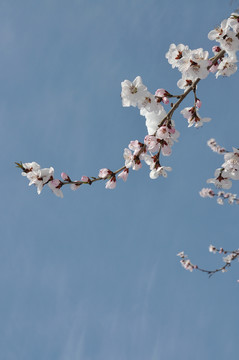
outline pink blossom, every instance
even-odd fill
[[[202,104],[202,101],[201,103],[200,99],[197,98],[196,103],[197,108],[200,108]]]
[[[209,71],[212,73],[213,73],[217,72],[219,64],[217,61],[215,64],[210,67]]]
[[[64,172],[63,173],[62,171],[61,176],[64,181],[70,181],[70,177]]]
[[[60,190],[62,186],[62,182],[60,180],[56,179],[50,181],[49,180],[48,185],[55,195],[59,197],[63,198],[63,194],[61,190]]]
[[[164,144],[162,147],[162,154],[165,156],[170,156],[172,152],[172,151],[171,147],[167,144]]]
[[[163,97],[162,100],[164,104],[168,104],[169,103],[169,99],[167,97]]]
[[[133,156],[131,152],[128,148],[125,148],[124,150],[124,154],[123,154],[125,161],[125,166],[128,168],[132,166],[133,162]]]
[[[172,127],[168,127],[168,129],[169,133],[174,134],[175,134],[176,130],[175,127],[171,126]]]
[[[79,188],[81,184],[74,184],[74,183],[70,185],[71,190],[75,191]]]
[[[158,89],[157,91],[156,89],[155,95],[157,102],[159,102],[163,101],[164,104],[168,104],[169,102],[168,96],[172,96],[164,89]]]
[[[100,168],[99,175],[98,173],[99,178],[105,179],[106,178],[111,174],[113,173],[108,169],[106,168],[102,168],[101,170]]]
[[[155,93],[155,96],[163,98],[163,97],[167,96],[168,92],[164,89],[157,89]]]
[[[134,153],[138,153],[136,152],[140,151],[141,148],[143,144],[142,144],[137,140],[133,140],[135,141],[130,141],[130,144],[128,146],[130,150],[134,151]]]
[[[152,135],[148,135],[146,136],[145,137],[144,142],[147,147],[147,150],[151,152],[157,152],[159,150],[159,146],[160,146],[158,141],[156,137]]]
[[[138,170],[142,168],[142,164],[140,160],[137,158],[135,159],[134,160],[132,164],[132,169],[137,171]]]
[[[216,140],[213,138],[212,138],[207,141],[207,145],[209,146],[212,151],[221,154],[219,153],[224,153],[226,152],[225,148],[224,148],[217,144]]]
[[[111,179],[107,181],[105,187],[107,189],[114,189],[116,186],[116,178],[117,177],[113,176],[110,178]]]
[[[205,198],[207,197],[211,198],[215,196],[215,194],[212,189],[208,188],[203,188],[199,193],[201,197]]]
[[[168,127],[164,125],[165,126],[161,126],[157,131],[156,136],[157,138],[163,140],[161,139],[165,139],[169,137],[169,131]]]
[[[119,172],[118,178],[122,179],[125,183],[128,177],[129,171],[129,169],[127,168],[125,169],[120,173]]]
[[[185,107],[181,112],[181,113],[188,121],[188,127],[195,125],[196,129],[197,128],[202,126],[204,122],[208,122],[212,119],[208,118],[200,118],[200,116],[198,112],[197,112],[195,107]]]
[[[214,53],[215,55],[215,53],[219,53],[221,50],[222,49],[218,46],[214,46],[213,45],[212,50]]]
[[[82,176],[81,179],[82,182],[86,183],[91,184],[92,182],[90,178],[86,176]]]

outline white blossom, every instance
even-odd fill
[[[208,183],[213,183],[216,187],[220,188],[227,189],[231,188],[232,184],[231,180],[223,176],[223,169],[221,168],[217,169],[216,168],[215,175],[214,173],[215,178],[208,179],[207,182]]]
[[[216,78],[218,78],[218,76],[227,76],[227,77],[233,74],[237,71],[237,66],[235,62],[234,61],[230,61],[228,57],[225,57],[220,63],[217,68]]]
[[[121,83],[122,89],[121,95],[123,107],[127,107],[132,106],[136,107],[139,103],[140,105],[145,98],[145,96],[149,93],[147,92],[147,88],[142,82],[141,76],[137,76],[133,82],[131,82],[128,80],[126,80]]]
[[[34,170],[28,173],[27,174],[27,178],[30,180],[29,185],[30,187],[33,183],[37,188],[37,193],[40,194],[42,190],[44,185],[50,180],[53,180],[54,176],[54,168],[52,167],[48,168],[46,168],[42,169]]]
[[[195,107],[185,107],[181,112],[182,115],[187,119],[188,123],[188,127],[190,127],[194,125],[197,128],[202,126],[203,124],[203,123],[211,121],[211,118],[200,118],[200,116],[198,112],[196,111]]]
[[[153,168],[150,173],[150,175],[149,175],[151,179],[155,179],[159,177],[160,176],[167,177],[167,171],[171,171],[172,169],[171,167],[161,166],[157,168]]]
[[[217,251],[216,247],[212,245],[210,245],[209,248],[209,252],[211,252],[215,254]]]
[[[63,194],[61,188],[62,184],[60,180],[56,179],[49,181],[48,184],[49,187],[52,191],[57,197],[63,198]]]

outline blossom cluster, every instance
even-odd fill
[[[227,200],[230,205],[234,204],[239,204],[239,199],[237,198],[237,194],[229,193],[231,192],[218,191],[218,193],[216,193],[210,188],[203,188],[199,193],[201,197],[205,198],[208,197],[210,198],[217,197],[217,202],[219,205],[223,205],[224,204],[224,200]]]
[[[62,184],[60,180],[56,179],[54,179],[54,169],[53,167],[47,168],[41,168],[39,164],[35,162],[30,162],[32,163],[16,163],[18,167],[22,169],[22,176],[26,176],[29,181],[29,186],[33,185],[34,184],[35,185],[37,189],[37,193],[40,194],[42,190],[45,185],[48,185],[55,195],[62,198],[63,196],[61,189]]]
[[[237,69],[237,64],[236,66],[237,58],[236,53],[239,49],[239,14],[234,13],[227,19],[223,20],[220,26],[209,32],[208,37],[210,40],[214,40],[218,42],[220,46],[213,46],[212,50],[214,55],[219,54],[223,49],[223,53],[216,62],[212,63],[212,59],[209,59],[209,53],[201,48],[192,50],[187,46],[182,44],[176,45],[171,43],[169,50],[166,55],[166,57],[173,68],[178,68],[182,75],[182,77],[177,84],[180,89],[186,90],[197,78],[204,79],[208,76],[209,72],[216,73],[216,77],[221,76],[231,76]]]
[[[188,123],[188,127],[198,128],[212,119],[207,117],[202,118],[198,111],[202,104],[201,100],[197,96],[197,86],[200,80],[206,78],[210,72],[216,73],[216,77],[221,76],[229,76],[235,72],[237,68],[236,64],[237,60],[236,53],[239,49],[239,14],[233,13],[230,18],[223,21],[220,26],[208,33],[209,39],[217,41],[219,45],[212,48],[213,56],[209,59],[209,53],[201,48],[192,50],[186,45],[181,44],[177,45],[171,44],[166,55],[169,63],[180,71],[181,77],[177,84],[184,92],[180,95],[174,95],[162,88],[157,89],[154,94],[150,92],[139,75],[133,81],[125,80],[121,83],[121,90],[122,107],[134,106],[138,108],[141,115],[145,117],[145,122],[148,134],[144,138],[143,142],[136,140],[130,141],[129,146],[123,150],[124,166],[115,171],[105,168],[100,169],[98,177],[81,176],[81,180],[73,181],[64,171],[61,175],[62,180],[54,178],[54,171],[53,167],[42,169],[36,162],[28,163],[16,163],[22,170],[22,175],[26,176],[30,185],[34,184],[37,188],[38,195],[47,184],[56,196],[63,197],[61,188],[65,185],[69,185],[74,191],[84,184],[90,185],[96,181],[105,181],[106,189],[115,189],[117,178],[126,181],[130,170],[140,170],[144,161],[150,168],[149,177],[154,180],[160,176],[167,177],[167,172],[172,171],[171,167],[163,165],[160,156],[171,156],[173,143],[178,141],[179,135],[172,117],[175,111],[190,92],[194,94],[193,106],[184,108],[181,113]],[[231,179],[239,180],[239,150],[235,149],[230,153],[216,144],[212,139],[209,144],[213,151],[220,153],[225,153],[224,159],[225,161],[221,168],[216,170],[214,178],[207,181],[221,188],[228,190],[231,186]],[[225,193],[215,194],[212,189],[203,189],[200,194],[204,197],[213,197],[217,195],[219,204],[226,198],[232,203],[237,200],[234,194]],[[167,113],[165,108],[170,102],[170,109]]]
[[[214,65],[213,72],[216,72],[216,77],[221,76],[229,76],[236,72],[237,68],[236,61],[237,63],[237,58],[236,53],[239,49],[239,14],[234,13],[227,19],[223,20],[220,26],[213,30],[209,32],[208,37],[210,40],[214,40],[218,42],[219,46],[212,47],[215,54],[221,51],[221,49],[225,51],[225,56],[217,61]]]
[[[191,273],[193,270],[197,270],[206,273],[211,277],[213,275],[218,272],[222,272],[223,273],[227,271],[227,270],[231,265],[232,261],[236,260],[234,259],[239,259],[239,249],[231,251],[225,250],[223,248],[217,249],[214,245],[210,245],[209,248],[209,252],[221,254],[226,256],[223,257],[223,262],[226,263],[219,268],[214,269],[216,270],[208,270],[204,269],[192,264],[187,255],[185,255],[183,251],[178,253],[177,256],[179,256],[181,260],[180,261],[180,262],[184,269],[189,270]]]
[[[221,154],[225,152],[226,152],[225,148],[224,148],[217,144],[216,140],[213,138],[212,138],[208,140],[207,143],[207,144],[213,152],[215,152],[219,154]]]
[[[211,252],[215,254],[217,253],[222,254],[227,256],[223,257],[223,261],[227,264],[229,264],[234,260],[239,257],[239,249],[233,251],[229,251],[222,249],[224,248],[217,249],[214,245],[210,245],[209,248],[209,252]]]
[[[179,256],[181,258],[180,262],[184,269],[189,270],[191,272],[195,269],[199,268],[198,267],[197,265],[193,265],[190,260],[189,258],[188,260],[188,255],[185,255],[183,250],[176,255]]]
[[[208,141],[208,145],[212,150],[212,151],[216,152],[220,154],[224,154],[224,161],[220,168],[216,169],[214,174],[214,178],[207,179],[207,183],[212,184],[220,189],[230,189],[232,185],[232,180],[239,180],[239,149],[233,148],[232,152],[227,151],[226,149],[220,146],[216,143],[215,139],[211,139]],[[218,204],[223,205],[225,199],[227,199],[229,204],[233,204],[234,202],[239,205],[239,199],[237,199],[237,195],[228,192],[220,191],[216,193],[210,188],[203,188],[200,192],[200,196],[204,198],[207,197],[213,198],[211,197],[217,196],[217,200]]]
[[[169,64],[171,64],[173,68],[178,68],[182,75],[182,77],[177,84],[179,88],[185,90],[192,85],[197,78],[204,79],[208,76],[209,72],[208,68],[211,64],[209,59],[209,55],[208,51],[205,51],[201,48],[193,50],[189,49],[188,45],[178,44],[180,45],[171,44],[169,50],[166,54],[166,58],[168,59]]]

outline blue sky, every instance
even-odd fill
[[[146,133],[144,119],[135,108],[122,108],[120,96],[122,81],[140,75],[151,92],[161,87],[173,92],[179,92],[175,84],[181,75],[168,64],[165,55],[171,43],[185,43],[192,49],[202,47],[209,51],[214,44],[207,39],[208,32],[228,16],[239,5],[228,1],[163,1],[159,0],[83,1],[44,0],[40,2],[1,0],[0,5],[0,60],[1,94],[0,98],[2,187],[1,192],[0,290],[0,358],[6,360],[107,360],[168,360],[179,359],[212,360],[237,359],[238,327],[238,268],[236,263],[227,274],[219,274],[209,280],[203,273],[188,273],[182,268],[175,254],[184,249],[193,262],[209,269],[221,265],[220,258],[207,252],[210,243],[230,249],[238,248],[236,230],[238,211],[236,206],[218,206],[214,200],[201,199],[198,193],[222,162],[222,157],[211,152],[205,143],[211,137],[230,150],[232,146],[238,147],[238,72],[231,77],[217,80],[212,76],[199,84],[198,95],[203,103],[200,113],[203,117],[211,117],[212,121],[199,130],[189,127],[179,111],[173,116],[181,135],[174,147],[172,156],[163,161],[174,169],[166,179],[150,180],[146,166],[138,172],[131,173],[126,183],[118,182],[115,191],[106,190],[103,183],[82,187],[76,193],[64,187],[64,199],[57,198],[46,188],[39,197],[14,166],[15,161],[31,162],[36,161],[43,167],[53,166],[57,178],[63,170],[76,180],[83,175],[96,176],[100,168],[106,167],[115,170],[123,165],[123,150],[132,139],[142,140]],[[192,105],[192,98],[187,98],[183,107]],[[236,183],[231,191],[239,192]]]

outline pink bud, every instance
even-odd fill
[[[82,182],[88,182],[89,181],[89,177],[85,176],[82,176],[81,179]]]
[[[158,139],[164,139],[168,137],[168,132],[169,128],[166,126],[164,125],[160,127],[157,131],[156,135]]]
[[[159,146],[160,146],[158,142],[156,137],[152,135],[149,135],[145,136],[144,142],[147,147],[148,151],[155,152],[159,150]]]
[[[71,190],[75,191],[76,190],[80,187],[80,184],[71,184],[70,186]]]
[[[167,97],[163,97],[163,99],[162,100],[164,104],[168,104],[169,103],[169,99]]]
[[[163,98],[167,93],[168,92],[164,89],[158,89],[157,91],[156,89],[155,96],[162,97]]]
[[[70,177],[64,172],[63,173],[62,171],[61,176],[64,181],[70,181]]]
[[[216,72],[219,65],[219,64],[217,61],[215,64],[210,67],[209,71],[213,73],[215,73]]]
[[[170,146],[165,144],[165,145],[162,146],[162,154],[165,156],[170,156],[172,152],[172,151]]]
[[[121,172],[118,176],[118,178],[123,179],[121,180],[126,181],[128,177],[129,169],[127,168],[125,169],[123,169],[125,170]]]
[[[53,187],[57,188],[61,188],[62,184],[62,182],[58,179],[54,179],[50,182]]]
[[[216,53],[220,52],[221,50],[222,49],[218,46],[213,46],[212,49],[213,52]]]
[[[91,185],[92,182],[90,178],[86,176],[82,176],[81,179],[82,182],[87,183]]]
[[[168,129],[169,133],[174,134],[176,130],[175,129],[174,127],[168,127]]]
[[[129,149],[136,152],[140,150],[143,144],[138,141],[139,140],[133,140],[135,141],[130,141],[130,143],[128,147],[129,147]]]
[[[109,169],[105,168],[101,169],[100,169],[99,173],[98,177],[99,175],[99,177],[104,179],[105,178],[112,173]]]
[[[199,109],[201,107],[202,103],[200,100],[200,99],[197,98],[196,103],[196,105]]]
[[[114,189],[116,186],[116,178],[117,177],[113,176],[110,178],[111,179],[107,181],[105,187],[107,189]]]

